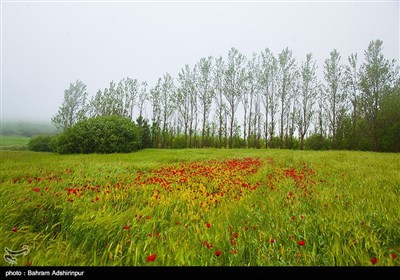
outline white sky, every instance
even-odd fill
[[[337,48],[344,64],[351,53],[357,52],[361,63],[370,40],[382,39],[385,57],[399,61],[399,1],[214,1],[83,1],[35,1],[1,0],[1,120],[50,120],[62,103],[64,91],[70,83],[80,79],[86,84],[90,96],[107,87],[111,81],[117,82],[123,78],[129,77],[148,82],[150,88],[166,71],[175,78],[186,63],[192,67],[204,56],[226,57],[230,48],[234,47],[250,58],[253,52],[259,53],[268,47],[276,56],[286,47],[292,50],[297,62],[303,61],[307,52],[312,52],[321,72],[330,51]]]

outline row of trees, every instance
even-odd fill
[[[209,56],[201,59],[192,67],[185,65],[175,79],[167,72],[150,88],[147,83],[126,77],[117,83],[112,81],[106,89],[99,90],[90,99],[83,81],[78,80],[65,90],[63,102],[58,111],[52,118],[52,123],[62,132],[81,120],[92,117],[116,115],[127,117],[136,122],[142,133],[142,147],[219,147],[255,147],[304,148],[305,139],[314,144],[310,148],[323,148],[386,151],[400,151],[400,89],[399,68],[396,61],[386,59],[383,54],[383,41],[373,39],[364,53],[364,61],[359,61],[357,53],[352,53],[344,64],[340,54],[336,49],[332,50],[322,66],[323,78],[319,78],[317,62],[309,52],[303,61],[297,62],[290,48],[285,48],[276,56],[267,48],[260,53],[254,53],[249,59],[235,48],[230,49],[226,58]]]

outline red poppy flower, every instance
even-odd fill
[[[397,254],[395,253],[391,253],[390,256],[392,259],[396,259],[397,258]]]
[[[298,243],[299,246],[304,246],[305,245],[305,241],[301,240],[299,240]]]
[[[376,257],[375,257],[374,257],[370,259],[371,262],[374,266],[378,261]]]
[[[13,232],[17,232],[18,230],[18,228],[14,226],[12,229]]]
[[[125,230],[129,230],[130,228],[130,226],[126,225],[122,228]]]
[[[211,224],[210,223],[206,223],[207,228],[210,228],[211,226]]]
[[[219,250],[217,250],[215,254],[217,257],[221,255],[221,251]]]
[[[156,254],[151,254],[153,255],[150,255],[147,259],[148,262],[154,262],[156,258]]]
[[[271,244],[275,243],[275,239],[273,238],[271,238],[270,242]]]

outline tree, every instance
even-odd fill
[[[346,110],[345,106],[346,96],[345,92],[343,89],[343,65],[340,64],[341,57],[338,51],[335,49],[330,52],[330,57],[325,60],[324,69],[324,75],[326,83],[325,90],[326,98],[328,105],[328,109],[327,113],[328,117],[330,134],[332,139],[332,146],[335,150],[337,147],[337,137],[336,133],[340,122]]]
[[[192,112],[192,100],[195,94],[194,76],[193,72],[188,65],[185,66],[178,75],[178,81],[179,85],[173,96],[173,101],[177,109],[179,119],[183,125],[185,145],[190,145],[189,140],[189,130],[192,128],[194,115],[193,117]]]
[[[218,57],[215,62],[214,73],[214,85],[216,105],[216,111],[218,126],[218,148],[226,147],[226,143],[222,144],[223,133],[226,133],[225,128],[225,119],[224,117],[226,109],[226,105],[223,98],[224,82],[225,66],[222,56]],[[226,142],[226,137],[225,140]]]
[[[137,107],[138,105],[139,113],[139,117],[143,117],[143,112],[146,101],[148,101],[149,98],[147,94],[147,83],[148,82],[144,81],[142,82],[141,83],[139,89]]]
[[[173,113],[174,107],[172,96],[174,89],[174,85],[172,76],[168,73],[165,73],[163,76],[159,89],[160,89],[160,93],[159,98],[160,98],[161,120],[162,122],[161,147],[164,148],[166,147],[167,139],[168,122],[170,117]]]
[[[91,117],[104,116],[110,116],[114,115],[123,116],[128,116],[127,112],[125,111],[123,98],[121,97],[122,91],[120,88],[119,92],[116,87],[116,83],[113,81],[111,81],[108,88],[106,88],[102,91],[98,90],[95,96],[90,100]]]
[[[251,123],[253,116],[253,101],[256,94],[258,94],[259,89],[259,85],[258,80],[260,69],[259,71],[260,66],[258,54],[253,53],[252,59],[248,61],[247,66],[247,78],[245,79],[246,83],[245,86],[245,90],[242,94],[242,101],[244,113],[243,120],[243,137],[245,146],[249,147],[251,131]]]
[[[298,97],[300,105],[297,111],[297,116],[296,118],[299,131],[300,143],[300,149],[303,150],[304,146],[304,138],[310,126],[311,122],[314,112],[314,106],[318,91],[318,84],[316,72],[317,67],[312,55],[310,52],[306,56],[306,60],[301,64],[300,75],[300,96]]]
[[[382,45],[384,41],[378,40],[370,41],[368,48],[365,52],[365,60],[360,69],[360,85],[362,93],[362,103],[367,135],[370,137],[373,151],[377,151],[379,149],[378,144],[379,141],[378,136],[378,115],[380,102],[385,91],[390,91],[390,89],[394,87],[398,80],[396,77],[397,74],[395,66],[395,61],[390,61],[384,58]]]
[[[348,57],[348,61],[349,65],[345,66],[344,78],[345,80],[345,87],[348,93],[352,107],[351,112],[351,116],[352,130],[350,148],[355,149],[357,145],[356,141],[357,137],[356,133],[358,116],[360,110],[358,105],[360,104],[359,97],[359,75],[358,77],[359,70],[357,65],[358,61],[357,53],[353,53]]]
[[[276,84],[277,80],[278,68],[277,61],[270,49],[266,48],[261,54],[261,68],[259,80],[260,85],[262,89],[262,101],[264,106],[265,118],[265,126],[264,130],[265,136],[265,147],[268,148],[268,135],[269,133],[270,142],[274,136],[275,132],[275,118],[277,111],[277,94],[275,93],[277,85]]]
[[[285,124],[287,129],[288,117],[291,103],[290,101],[296,78],[297,75],[295,59],[293,57],[293,52],[286,47],[279,55],[278,60],[278,92],[280,104],[280,148],[283,148],[283,141]]]
[[[86,102],[88,94],[86,90],[86,85],[82,81],[78,80],[74,83],[70,83],[69,88],[64,90],[64,99],[62,104],[59,108],[57,114],[52,117],[51,120],[52,124],[61,132],[66,130],[79,121],[85,119],[88,109]]]
[[[212,88],[212,57],[210,56],[206,58],[201,58],[199,62],[195,65],[195,84],[197,89],[198,97],[200,108],[202,115],[202,132],[201,144],[204,148],[205,135],[206,131],[206,126],[207,120],[209,116],[214,95],[214,91]]]
[[[140,114],[136,120],[136,122],[137,126],[140,132],[141,140],[141,145],[140,147],[144,149],[144,148],[148,148],[152,147],[151,134],[150,127],[148,123],[148,120],[144,119]]]
[[[133,120],[133,114],[134,108],[136,104],[136,99],[138,94],[139,88],[139,84],[137,80],[138,79],[133,79],[128,77],[123,79],[118,83],[116,97],[122,101],[122,108],[121,112],[120,112],[122,116],[125,116]]]
[[[150,90],[150,99],[152,110],[152,122],[151,129],[152,143],[153,147],[159,147],[160,130],[161,116],[160,92],[161,82],[161,78],[159,78],[156,85],[152,88]]]
[[[246,76],[245,67],[245,56],[236,49],[235,48],[231,48],[228,53],[228,59],[227,66],[225,70],[224,90],[223,92],[228,104],[229,112],[230,129],[229,136],[229,148],[233,148],[233,134],[234,130],[235,114],[239,103],[241,99],[241,95],[244,90]]]
[[[378,116],[378,129],[377,133],[379,138],[379,145],[380,151],[393,152],[400,152],[400,109],[400,86],[397,86],[395,89],[385,92],[380,100]]]

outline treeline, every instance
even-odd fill
[[[312,54],[308,53],[302,61],[298,62],[289,48],[285,48],[276,56],[268,48],[248,58],[235,48],[229,50],[226,58],[209,56],[201,59],[193,66],[185,65],[175,78],[166,73],[152,86],[129,77],[116,82],[112,81],[107,87],[90,97],[83,82],[78,80],[65,90],[63,103],[50,121],[62,132],[81,120],[101,116],[124,116],[130,119],[140,128],[142,147],[171,148],[200,148],[205,147],[228,148],[275,148],[298,149],[338,149],[400,152],[400,83],[398,61],[386,59],[383,54],[383,41],[373,39],[364,52],[364,60],[360,61],[357,53],[353,53],[343,62],[341,55],[336,49],[332,50],[322,66],[323,78],[319,78],[317,64]]]

